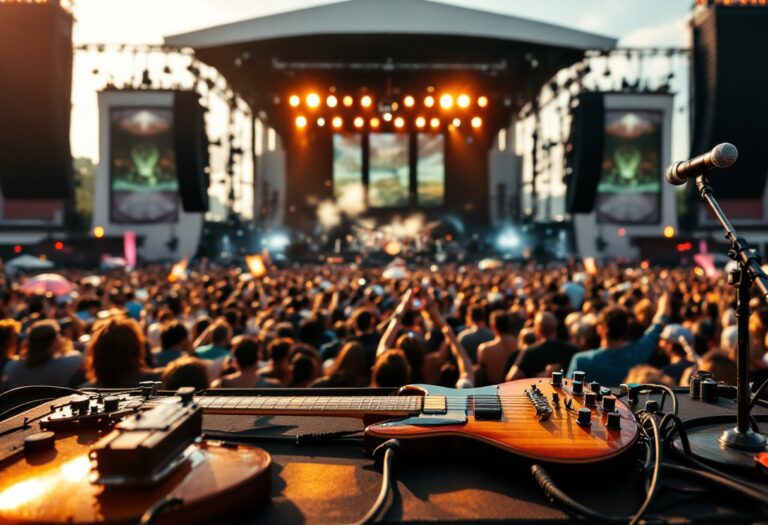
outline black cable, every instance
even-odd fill
[[[719,474],[714,474],[709,472],[683,466],[667,463],[663,463],[664,468],[671,473],[683,477],[694,478],[708,483],[741,495],[761,505],[768,507],[768,494],[764,492],[757,490],[747,484],[729,479]]]
[[[629,521],[629,525],[636,525],[640,520],[652,503],[656,496],[658,488],[661,465],[661,436],[658,424],[653,414],[648,413],[643,419],[651,424],[653,435],[653,441],[654,467],[649,488],[647,492],[646,497],[642,505]]]
[[[153,504],[142,516],[137,525],[153,525],[159,517],[164,513],[169,510],[183,505],[183,499],[173,496],[169,496]]]
[[[393,465],[397,454],[401,447],[400,442],[396,439],[390,439],[377,447],[374,451],[374,457],[377,458],[383,454],[382,463],[382,481],[379,493],[375,501],[367,513],[361,519],[354,523],[354,525],[366,525],[372,523],[383,508],[386,501],[387,496],[390,491],[394,491],[395,480],[392,474]]]
[[[750,405],[749,408],[751,412],[752,408],[761,401],[760,398],[765,391],[768,390],[768,379],[766,379],[760,386],[757,390],[753,395],[750,401]]]
[[[57,399],[55,398],[44,398],[42,399],[37,399],[25,402],[20,404],[1,413],[0,414],[0,421],[5,419],[14,413],[18,411],[22,411],[21,409],[28,406],[40,404]]]
[[[75,393],[78,394],[88,394],[84,391],[67,387],[40,385],[29,385],[14,388],[0,394],[0,402],[4,401],[7,397],[12,397],[24,391],[35,389],[39,389],[60,391],[69,394]]]

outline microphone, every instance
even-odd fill
[[[689,160],[675,163],[669,166],[665,173],[665,177],[668,182],[673,185],[682,185],[686,183],[688,179],[696,177],[714,168],[725,168],[729,167],[735,163],[738,157],[738,151],[736,147],[729,143],[723,143],[714,147],[711,151],[693,158]]]

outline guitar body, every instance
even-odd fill
[[[200,442],[190,445],[188,458],[166,479],[154,486],[130,488],[106,487],[88,482],[91,465],[88,449],[104,434],[95,432],[84,432],[57,437],[54,450],[24,456],[4,469],[0,477],[0,523],[29,524],[136,524],[148,508],[169,496],[182,498],[182,506],[166,509],[156,522],[163,524],[183,524],[215,522],[222,514],[247,507],[269,498],[271,479],[271,457],[261,449],[247,446],[221,446],[215,442]]]
[[[402,388],[401,395],[444,396],[447,400],[447,413],[436,417],[433,423],[420,416],[371,424],[366,429],[366,435],[378,439],[396,438],[402,440],[449,436],[477,440],[532,460],[556,463],[590,463],[614,457],[632,445],[637,438],[638,430],[634,414],[623,403],[617,402],[615,407],[621,416],[621,427],[618,431],[606,428],[607,414],[599,408],[592,408],[591,426],[579,426],[575,412],[585,406],[583,396],[570,396],[570,381],[565,379],[562,387],[553,387],[548,379],[536,378],[480,388],[460,390],[424,385],[413,385]],[[573,399],[572,409],[566,409],[561,401],[559,409],[553,406],[553,414],[545,421],[540,421],[525,392],[534,383],[548,400],[555,391],[562,398]],[[503,412],[500,420],[479,420],[467,406],[473,396],[498,397]],[[440,424],[438,418],[442,417],[449,423],[453,411],[465,413],[466,422],[453,424]]]

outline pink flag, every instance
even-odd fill
[[[124,231],[124,258],[128,266],[135,267],[137,263],[136,233],[132,231]]]

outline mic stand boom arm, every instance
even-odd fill
[[[766,438],[750,429],[749,346],[750,289],[755,282],[764,301],[768,301],[768,278],[761,268],[759,256],[744,238],[738,236],[733,226],[715,199],[706,175],[701,175],[696,178],[696,185],[700,195],[710,207],[725,231],[725,238],[732,243],[727,256],[737,262],[738,267],[728,275],[728,282],[736,288],[737,306],[736,310],[738,337],[737,342],[737,426],[722,433],[718,439],[722,445],[742,450],[759,450],[765,448]]]

